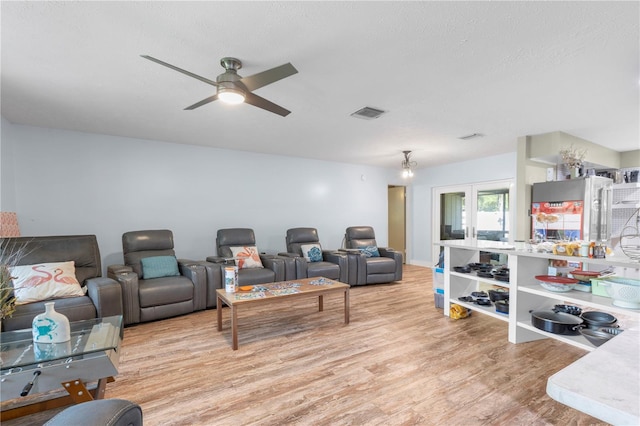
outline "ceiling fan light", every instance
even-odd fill
[[[218,87],[218,98],[223,102],[229,104],[242,104],[245,100],[245,95],[243,91],[235,88],[227,87]]]

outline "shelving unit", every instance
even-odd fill
[[[630,183],[626,183],[614,184],[613,187],[614,190],[619,189],[631,189],[640,188],[640,182],[632,182]]]
[[[625,228],[629,225],[629,220],[640,206],[640,183],[635,182],[631,183],[613,184],[612,215],[611,231],[612,241],[618,241]],[[616,254],[625,255],[619,242],[612,247]],[[624,235],[628,235],[627,231]],[[627,244],[630,242],[627,239]]]
[[[632,183],[613,184],[614,197],[612,207],[613,210],[632,210],[640,208],[640,183],[636,182]]]
[[[531,323],[531,310],[550,310],[557,304],[567,304],[580,306],[585,310],[596,310],[610,313],[618,318],[618,323],[624,328],[640,324],[640,310],[626,309],[612,305],[612,299],[585,292],[573,291],[562,293],[548,291],[541,287],[534,277],[547,274],[550,259],[562,260],[583,263],[585,268],[600,270],[613,266],[619,268],[618,272],[639,276],[640,263],[624,258],[592,259],[557,255],[516,250],[507,243],[491,242],[480,242],[473,246],[460,241],[443,241],[437,244],[445,248],[444,291],[444,314],[448,316],[452,302],[465,307],[476,313],[484,314],[508,323],[510,343],[519,343],[548,338],[552,338],[589,351],[594,350],[594,346],[581,335],[560,335],[546,332],[536,328]],[[488,252],[507,256],[510,275],[510,283],[454,271],[453,267],[479,262],[480,252]],[[459,297],[468,295],[475,291],[483,290],[494,287],[502,287],[510,290],[510,310],[508,315],[496,312],[494,306],[485,306],[459,301]]]
[[[613,210],[619,210],[623,209],[634,210],[638,208],[640,208],[640,202],[636,202],[638,203],[624,203],[614,204],[612,207]]]

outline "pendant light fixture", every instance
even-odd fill
[[[411,161],[411,151],[403,151],[404,156],[404,160],[402,162],[402,177],[406,179],[407,178],[413,177],[414,174],[413,169],[417,166],[417,162],[413,161]]]

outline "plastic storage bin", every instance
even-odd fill
[[[436,292],[434,292],[434,301],[435,307],[439,309],[443,309],[444,307],[444,290],[442,289],[436,289]]]
[[[434,299],[435,307],[440,309],[444,309],[444,269],[439,267],[433,267],[433,280]]]
[[[590,278],[591,284],[591,288],[592,294],[599,296],[610,298],[611,298],[606,289],[606,287],[601,284],[605,279],[596,278],[592,278],[591,280]]]
[[[438,289],[444,289],[444,268],[434,267],[433,270],[433,286],[434,292]]]

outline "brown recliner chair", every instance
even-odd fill
[[[2,331],[7,331],[32,328],[33,317],[45,311],[44,302],[55,301],[55,311],[64,314],[71,322],[76,321],[122,315],[123,309],[120,285],[112,279],[102,276],[101,259],[96,235],[70,235],[68,236],[44,236],[5,238],[0,240],[0,249],[5,253],[13,253],[21,247],[25,254],[18,259],[15,265],[33,265],[43,263],[74,261],[76,278],[81,285],[86,288],[86,295],[82,296],[51,299],[44,301],[18,305],[11,317],[2,320]]]
[[[302,228],[292,228],[287,230],[285,240],[287,249],[287,253],[279,253],[280,256],[287,257],[292,257],[295,261],[296,279],[312,277],[323,277],[348,283],[348,275],[347,254],[336,251],[328,250],[323,250],[320,244],[318,233],[316,228]],[[311,256],[308,260],[304,255],[303,248],[310,250],[318,255],[315,257]]]
[[[112,265],[108,267],[108,275],[121,284],[124,309],[123,324],[128,325],[171,317],[205,309],[207,297],[207,281],[205,268],[193,261],[175,258],[173,234],[170,230],[145,230],[124,233],[122,237],[124,265]]]
[[[230,228],[217,230],[216,240],[217,256],[210,256],[206,258],[207,262],[234,265],[234,256],[233,251],[242,248],[257,248],[256,243],[255,234],[253,230],[248,228]],[[274,255],[258,254],[263,267],[254,267],[240,268],[238,272],[238,277],[239,285],[251,285],[268,283],[273,282],[284,281],[285,277],[284,260]]]
[[[349,264],[348,268],[349,272],[349,285],[357,285],[383,283],[402,280],[402,266],[403,262],[401,253],[396,251],[392,248],[378,247],[375,238],[375,233],[372,227],[368,226],[354,226],[346,229],[345,236],[345,250],[348,254]]]

